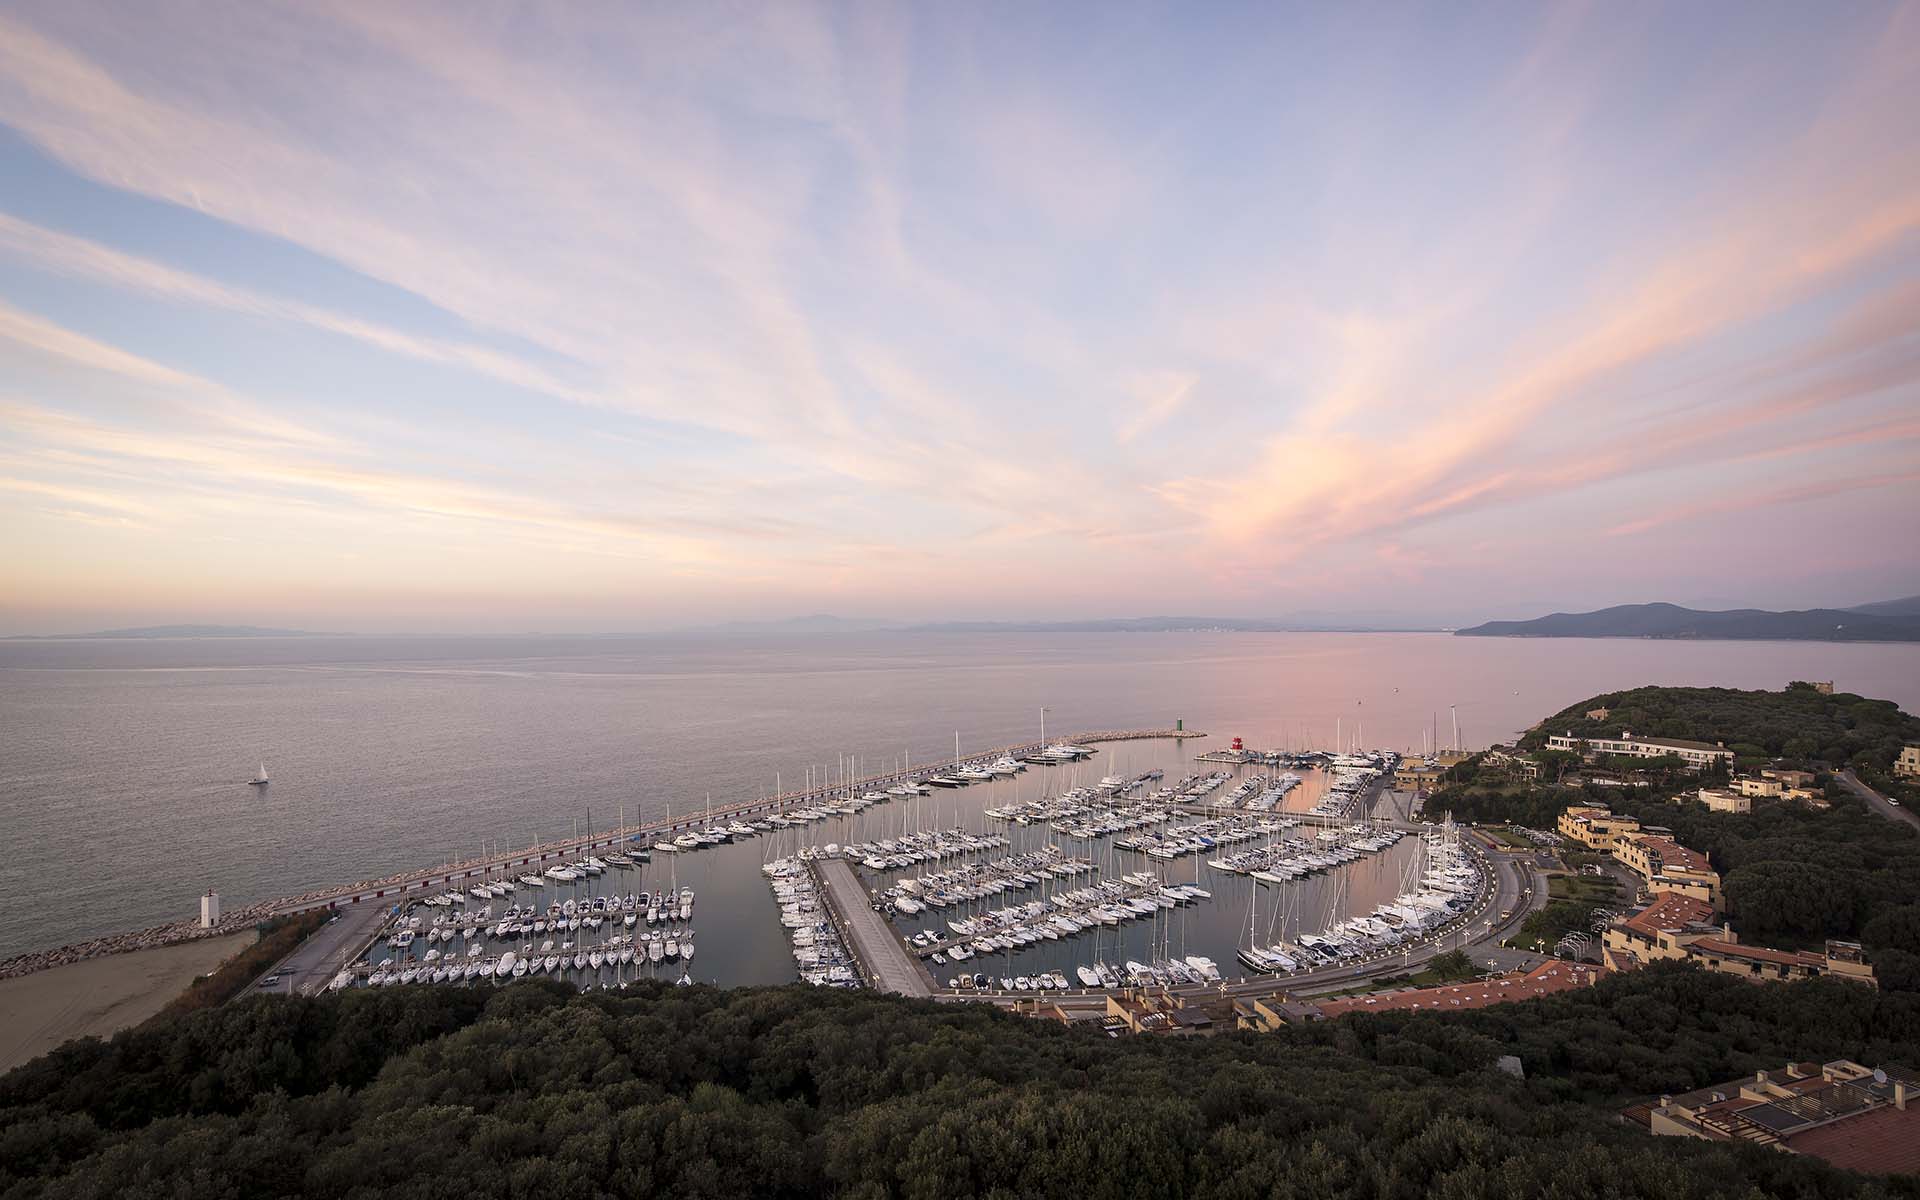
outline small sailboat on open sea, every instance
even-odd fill
[[[257,774],[252,778],[247,781],[249,786],[258,787],[266,786],[270,782],[267,770],[262,761]]]

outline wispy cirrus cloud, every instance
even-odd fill
[[[1916,8],[1862,8],[1830,20],[1770,11],[1730,32],[1691,14],[1556,7],[1433,41],[1342,14],[1220,13],[1176,31],[1148,11],[1081,29],[1039,12],[989,21],[962,9],[550,10],[218,5],[193,13],[27,3],[0,15],[0,120],[35,150],[16,155],[36,186],[0,203],[0,352],[23,368],[4,415],[21,530],[116,510],[60,500],[59,489],[118,502],[183,545],[269,512],[317,548],[390,541],[392,558],[353,557],[365,594],[395,561],[457,563],[477,591],[553,570],[602,597],[642,585],[604,560],[698,575],[745,608],[808,595],[904,596],[945,611],[1033,596],[1036,607],[1259,610],[1304,592],[1484,587],[1500,555],[1477,552],[1544,510],[1591,536],[1695,505],[1701,477],[1790,520],[1805,508],[1753,468],[1778,461],[1841,504],[1866,503],[1858,478],[1902,496],[1916,383],[1911,280],[1920,268],[1920,136],[1903,117],[1920,99]],[[1747,512],[1733,507],[1648,526],[1632,539],[1634,565],[1689,577],[1677,532]],[[1684,88],[1642,68],[1667,52],[1703,64]],[[83,547],[107,573],[118,546],[104,525]],[[104,193],[143,199],[115,222]]]
[[[1417,357],[1386,376],[1362,363],[1350,369],[1367,382],[1329,386],[1267,443],[1256,468],[1241,478],[1178,478],[1161,488],[1170,501],[1200,514],[1223,541],[1242,545],[1268,538],[1282,561],[1321,544],[1529,494],[1524,447],[1568,415],[1582,421],[1595,412],[1647,426],[1630,456],[1613,458],[1619,471],[1663,454],[1663,435],[1695,436],[1667,426],[1659,401],[1637,410],[1605,397],[1607,389],[1632,395],[1631,374],[1695,351],[1845,285],[1851,273],[1891,253],[1913,258],[1920,225],[1920,139],[1885,103],[1890,95],[1920,95],[1916,57],[1881,53],[1861,78],[1842,86],[1816,124],[1744,180],[1728,206],[1705,216],[1695,234],[1638,262],[1612,264],[1586,302],[1528,329],[1501,362],[1476,366],[1486,383],[1469,391],[1459,380],[1423,378]],[[1748,393],[1724,391],[1710,403],[1734,422],[1755,427],[1792,409],[1834,399],[1833,390],[1813,388],[1796,401],[1754,402]],[[1912,328],[1887,321],[1911,288],[1902,285],[1848,337],[1901,337]],[[1592,446],[1573,453],[1570,473],[1588,483],[1614,472],[1595,470]],[[1913,387],[1913,365],[1877,367],[1878,387]],[[1910,46],[1916,43],[1915,18],[1903,13],[1889,39]],[[1718,410],[1702,423],[1724,434],[1730,419]],[[1425,395],[1423,408],[1408,409],[1409,395]]]
[[[38,268],[152,296],[161,300],[188,302],[272,320],[297,322],[410,358],[467,369],[533,391],[583,404],[606,403],[605,399],[589,390],[564,382],[540,367],[479,345],[418,336],[351,315],[226,284],[91,241],[0,214],[0,252]]]
[[[1626,537],[1645,533],[1663,526],[1696,520],[1704,516],[1740,513],[1837,496],[1850,492],[1874,490],[1920,481],[1920,471],[1897,471],[1868,476],[1824,480],[1732,496],[1720,497],[1674,507],[1614,526],[1605,531],[1609,537]]]

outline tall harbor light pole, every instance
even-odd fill
[[[1045,719],[1046,715],[1049,710],[1047,706],[1041,706],[1039,711],[1040,713],[1040,737],[1041,749],[1044,750],[1047,744],[1045,733]]]

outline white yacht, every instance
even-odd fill
[[[1221,975],[1214,961],[1204,956],[1196,955],[1187,955],[1184,960],[1185,964],[1200,975],[1205,981],[1211,983],[1220,981]]]

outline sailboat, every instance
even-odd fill
[[[256,776],[247,781],[248,785],[257,787],[266,785],[270,782],[268,773],[262,761]]]

